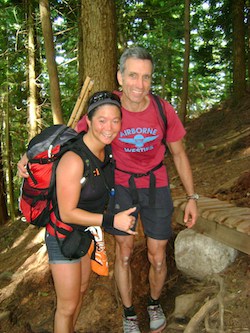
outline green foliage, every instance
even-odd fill
[[[80,10],[76,1],[58,1],[51,9],[53,16],[53,30],[55,38],[56,54],[58,66],[59,77],[62,101],[62,106],[64,114],[64,118],[67,122],[69,118],[79,94],[77,71],[78,31],[78,17]]]
[[[126,47],[133,45],[142,45],[151,52],[155,62],[155,70],[153,82],[153,91],[168,99],[178,110],[180,102],[183,75],[184,39],[184,0],[115,0],[117,16],[117,23],[118,57]],[[230,4],[232,0],[192,0],[190,13],[191,39],[189,82],[188,113],[191,118],[205,111],[213,105],[230,96],[232,84],[232,16]],[[27,15],[24,1],[0,0],[0,63],[1,69],[0,76],[1,114],[9,107],[11,118],[11,131],[13,162],[14,169],[24,149],[27,141],[27,44],[28,40],[26,22]],[[79,0],[52,0],[50,5],[59,75],[64,119],[68,120],[78,97],[79,92],[77,72],[78,42]],[[29,0],[34,2],[34,18],[35,18],[40,71],[41,75],[36,79],[41,88],[40,93],[43,126],[52,125],[52,118],[50,100],[50,91],[43,40],[39,15],[39,0]],[[5,142],[4,124],[1,118],[1,142]]]
[[[148,49],[151,53],[154,59],[155,65],[154,81],[153,88],[155,92],[168,99],[174,104],[178,104],[178,97],[180,89],[182,73],[182,67],[184,50],[184,46],[182,42],[183,36],[183,26],[179,22],[183,22],[184,12],[183,14],[184,6],[183,1],[166,1],[149,0],[145,1],[121,1],[117,2],[118,10],[118,36],[123,35],[118,40],[123,41],[123,45],[119,45],[121,50],[125,47],[135,44],[140,45]]]
[[[178,108],[181,90],[183,71],[184,41],[184,1],[175,0],[162,1],[158,0],[132,1],[121,0],[116,1],[118,17],[118,35],[119,47],[121,51],[129,45],[141,45],[147,48],[153,55],[155,62],[155,69],[153,89],[163,97],[167,98],[174,106]],[[190,62],[189,77],[189,90],[188,113],[192,116],[205,110],[226,97],[230,96],[232,83],[232,16],[229,0],[218,1],[214,0],[192,0],[190,14],[191,38]]]
[[[20,1],[6,1],[0,2],[0,32],[2,37],[0,41],[0,64],[1,68],[0,77],[1,111],[1,141],[3,144],[3,154],[6,152],[5,145],[6,140],[4,118],[6,108],[8,107],[11,121],[10,125],[11,149],[15,189],[15,197],[19,197],[19,188],[22,180],[16,175],[17,163],[23,153],[26,149],[28,136],[27,129],[27,48],[28,40],[26,22],[26,10],[24,4]],[[54,1],[54,6],[50,7],[53,19],[53,27],[55,34],[56,55],[59,66],[59,78],[61,87],[62,103],[66,121],[68,120],[78,96],[77,83],[77,64],[76,60],[77,54],[77,8],[74,1],[72,1],[73,6],[69,7],[64,5],[65,3]],[[50,93],[43,40],[39,16],[39,4],[37,0],[34,15],[36,19],[36,27],[39,57],[40,57],[41,75],[36,80],[41,87],[40,96],[42,107],[42,126],[45,127],[52,124],[52,118],[50,100]],[[3,160],[6,160],[3,155]]]

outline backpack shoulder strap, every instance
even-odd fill
[[[166,127],[167,129],[167,118],[165,113],[164,112],[162,104],[159,97],[156,95],[152,94],[153,97],[158,107],[158,110],[161,117],[163,121],[165,129]]]
[[[152,94],[153,98],[157,105],[159,114],[161,119],[162,119],[163,126],[161,126],[163,131],[163,135],[162,142],[165,147],[166,151],[168,150],[167,144],[165,138],[165,133],[167,129],[168,124],[167,122],[167,118],[163,108],[163,106],[160,99],[157,95]]]
[[[80,132],[78,135],[78,139],[72,146],[70,150],[72,151],[81,157],[82,160],[84,165],[84,169],[83,178],[81,179],[87,178],[90,174],[91,164],[90,166],[91,157],[87,149],[86,150],[84,144],[82,144],[82,139],[85,132]]]

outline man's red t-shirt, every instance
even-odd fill
[[[149,106],[144,110],[140,112],[131,112],[122,107],[122,124],[120,132],[112,143],[112,149],[117,168],[126,171],[137,173],[146,173],[158,165],[164,159],[165,147],[162,142],[163,134],[167,142],[175,142],[180,140],[185,136],[186,132],[178,116],[172,106],[166,101],[161,99],[167,120],[167,130],[163,133],[163,121],[161,117],[157,106],[152,96],[149,94],[150,100]],[[168,180],[166,168],[164,165],[154,172],[156,179],[156,187],[168,186]],[[115,184],[129,187],[128,181],[131,175],[115,169]],[[149,176],[143,176],[145,177],[135,178],[135,183],[137,188],[149,188]],[[78,122],[76,130],[79,132],[83,130],[87,131],[87,126],[85,116]]]

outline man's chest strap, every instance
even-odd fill
[[[155,205],[155,197],[156,179],[154,173],[157,170],[163,166],[163,162],[161,161],[158,165],[153,168],[145,173],[135,173],[123,170],[116,167],[114,168],[117,170],[127,174],[130,174],[131,176],[129,179],[129,185],[133,201],[133,205],[136,205],[138,202],[138,195],[136,187],[134,178],[139,178],[150,175],[149,188],[149,205],[152,207],[156,206]]]

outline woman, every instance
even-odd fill
[[[121,106],[119,98],[111,92],[103,91],[94,94],[89,100],[87,117],[88,131],[76,143],[76,149],[66,152],[62,157],[58,165],[56,172],[56,191],[60,218],[62,222],[78,225],[85,229],[89,226],[101,226],[114,225],[116,228],[134,235],[135,233],[130,229],[134,226],[135,218],[130,214],[135,211],[135,207],[112,216],[104,214],[106,203],[110,190],[109,186],[112,182],[113,173],[111,174],[108,166],[104,168],[105,176],[104,174],[105,181],[100,179],[104,177],[99,172],[109,157],[106,146],[109,145],[119,132],[121,124]],[[88,287],[91,270],[90,259],[88,254],[78,259],[70,260],[62,255],[54,229],[49,223],[46,232],[46,242],[49,258],[49,262],[54,282],[57,298],[57,304],[54,323],[54,333],[73,333],[75,324],[81,308],[82,298]],[[81,182],[84,172],[84,160],[81,156],[81,151],[88,149],[95,164],[97,172],[93,177],[82,186]],[[23,171],[22,169],[23,161],[18,162],[19,174],[23,177]]]

